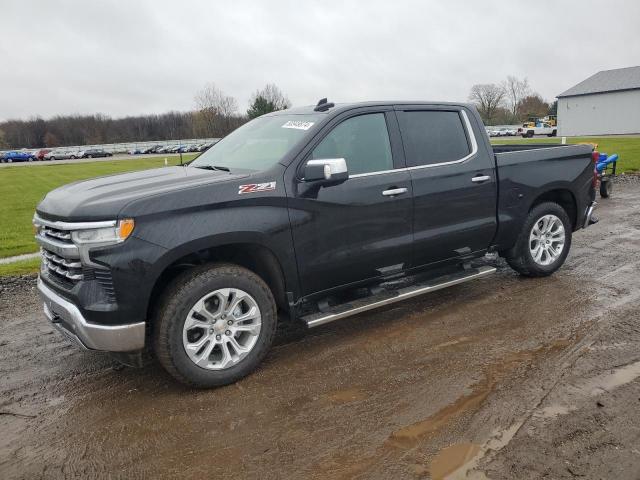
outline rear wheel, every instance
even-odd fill
[[[527,217],[515,245],[505,255],[507,261],[512,268],[523,276],[537,277],[550,275],[560,268],[566,259],[571,245],[572,231],[572,224],[565,210],[555,202],[544,202],[534,207]]]
[[[161,364],[172,376],[181,382],[194,387],[207,388],[225,385],[236,381],[252,372],[266,355],[274,339],[277,321],[275,301],[269,288],[258,275],[240,266],[228,264],[214,264],[192,270],[177,278],[165,292],[163,301],[155,316],[154,349]]]

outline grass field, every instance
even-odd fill
[[[0,167],[0,258],[37,251],[37,246],[33,238],[32,219],[35,207],[47,192],[60,186],[75,181],[100,176],[165,166],[163,157],[153,157],[153,158],[121,160],[86,163],[52,165],[45,162],[32,164],[27,166]],[[174,165],[180,162],[178,157],[168,157],[169,164]],[[194,156],[185,156],[185,162]]]
[[[640,137],[584,137],[568,138],[567,142],[572,144],[585,142],[598,144],[598,151],[609,154],[617,153],[620,157],[618,165],[618,172],[640,172]],[[495,137],[491,139],[491,144],[532,143],[561,143],[561,139],[556,137],[550,138],[537,138],[531,139],[513,138],[513,140],[505,140]]]
[[[36,258],[34,259],[20,260],[20,261],[8,263],[9,264],[0,264],[0,277],[5,276],[15,276],[34,273],[38,272],[40,264],[40,258]]]

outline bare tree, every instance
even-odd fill
[[[288,109],[291,105],[291,103],[287,96],[274,84],[268,84],[261,90],[257,90],[252,96],[250,102],[250,106],[247,112],[248,118],[255,118],[261,115],[274,111]]]
[[[475,103],[482,118],[485,123],[491,124],[496,115],[498,108],[502,106],[503,101],[505,97],[505,91],[503,86],[494,84],[476,84],[471,89],[468,99]]]
[[[196,123],[199,123],[204,134],[208,136],[222,136],[227,134],[231,129],[231,125],[234,123],[232,118],[239,108],[235,97],[228,96],[218,88],[213,83],[209,83],[195,95],[195,101],[197,109]]]
[[[523,119],[518,118],[518,113],[522,100],[531,94],[531,90],[527,78],[521,80],[515,77],[510,75],[502,84],[507,100],[508,107],[513,117],[511,122],[516,122]]]

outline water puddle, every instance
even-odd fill
[[[597,376],[579,385],[575,386],[576,389],[590,396],[595,396],[607,392],[636,380],[640,375],[640,361],[617,368],[610,373]]]
[[[429,470],[432,480],[487,480],[486,476],[483,472],[472,470],[478,465],[480,460],[490,451],[495,452],[500,450],[508,444],[522,426],[522,422],[517,422],[507,429],[494,431],[487,441],[481,445],[470,443],[462,443],[452,445],[441,450],[432,460],[430,464]]]
[[[536,412],[535,416],[545,418],[553,418],[558,416],[568,414],[576,408],[558,404],[554,404],[543,408],[537,412]]]
[[[367,395],[362,390],[355,388],[349,388],[351,389],[340,390],[332,392],[327,394],[327,398],[331,403],[336,404],[344,404],[362,400],[366,399]]]
[[[561,339],[550,344],[535,349],[509,353],[500,362],[492,365],[487,368],[484,379],[473,385],[471,393],[458,398],[455,402],[447,406],[425,419],[404,427],[391,433],[386,444],[398,448],[410,448],[420,441],[433,435],[443,426],[452,420],[468,411],[477,409],[489,395],[504,376],[521,365],[532,361],[540,355],[547,355],[552,352],[565,348],[575,342],[567,339]]]
[[[387,444],[395,447],[404,448],[409,448],[417,443],[421,440],[434,434],[444,425],[448,423],[451,419],[479,406],[484,401],[495,386],[496,381],[491,378],[487,378],[474,386],[472,393],[458,398],[454,403],[445,407],[426,419],[407,426],[393,432],[387,440]]]
[[[457,345],[461,343],[465,343],[470,342],[473,338],[464,336],[459,338],[445,342],[439,344],[432,348],[435,350],[438,350],[444,348]]]
[[[459,469],[473,460],[480,450],[480,446],[472,443],[462,443],[452,445],[443,449],[435,456],[431,462],[429,470],[432,480],[444,480]]]

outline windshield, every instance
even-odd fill
[[[322,116],[310,114],[308,115],[281,115],[261,117],[253,120],[240,127],[218,142],[192,162],[189,166],[202,168],[213,167],[222,167],[232,170],[238,169],[242,170],[259,171],[265,170],[271,167],[281,160],[284,156],[307,132]]]

